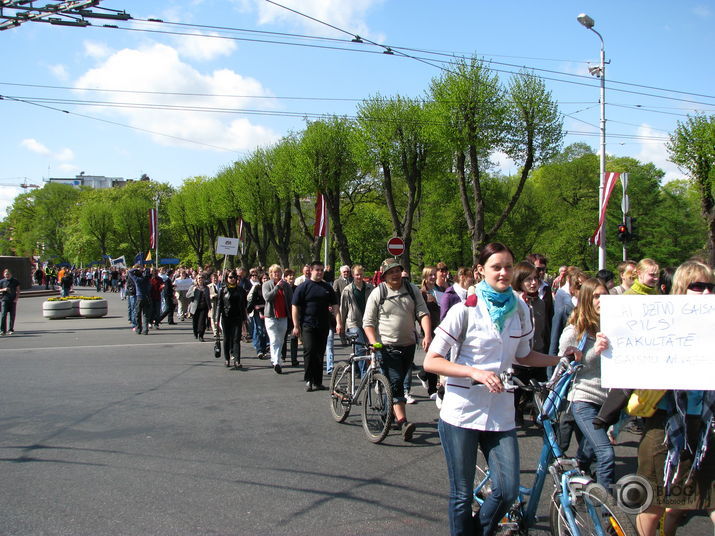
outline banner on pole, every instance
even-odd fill
[[[150,245],[150,249],[155,249],[157,245],[158,241],[158,212],[156,208],[149,209],[149,223]]]
[[[219,236],[217,239],[216,254],[235,255],[237,254],[240,240],[237,238],[223,237]]]
[[[114,259],[110,259],[110,263],[113,267],[120,268],[126,268],[126,264],[125,255],[124,257],[123,255],[119,257]]]
[[[321,193],[318,193],[316,200],[315,212],[314,235],[316,237],[325,237],[327,234],[327,208],[325,196]]]
[[[614,186],[621,176],[621,173],[604,173],[605,187],[603,201],[602,205],[599,210],[599,218],[598,225],[595,232],[589,240],[590,243],[600,246],[602,242],[601,229],[606,217],[607,208]],[[627,174],[623,173],[624,179],[627,182]]]

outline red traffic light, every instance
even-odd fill
[[[625,224],[620,224],[617,228],[617,236],[619,241],[625,242],[629,237],[629,235],[627,227]]]

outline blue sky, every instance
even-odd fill
[[[552,71],[541,73],[565,116],[566,144],[581,141],[598,148],[599,97],[598,80],[588,75],[588,62],[598,64],[600,43],[596,35],[577,23],[576,16],[584,11],[594,19],[607,47],[607,153],[656,163],[670,179],[682,176],[668,160],[663,140],[689,112],[715,113],[713,61],[715,5],[712,1],[514,1],[510,2],[435,0],[283,0],[283,4],[339,28],[391,47],[406,47],[405,52],[435,64],[384,53],[374,45],[350,43],[350,36],[262,0],[103,0],[101,7],[127,11],[136,20],[117,23],[122,29],[102,28],[103,20],[93,19],[93,26],[85,28],[29,23],[0,32],[0,49],[3,53],[0,87],[3,127],[0,133],[0,216],[21,190],[17,185],[25,181],[40,185],[48,177],[70,177],[82,173],[136,179],[144,173],[157,180],[179,186],[184,178],[199,175],[211,176],[251,150],[305,127],[304,117],[330,113],[353,115],[358,100],[377,94],[422,97],[433,77],[440,75],[439,62],[453,55],[477,55],[491,61],[504,82],[521,66]],[[514,165],[496,153],[493,159],[507,174],[515,171]],[[165,23],[141,21],[157,17]],[[211,34],[233,39],[201,36]]]

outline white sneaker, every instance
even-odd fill
[[[416,402],[416,400],[409,394],[407,394],[406,397],[406,404],[415,404]]]
[[[433,393],[429,396],[430,400],[437,400],[438,398],[438,396],[436,392],[434,393]]]

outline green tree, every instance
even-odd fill
[[[435,101],[442,137],[452,153],[461,202],[472,243],[472,254],[474,263],[482,247],[495,237],[514,209],[534,166],[547,161],[559,150],[563,135],[562,124],[555,102],[540,79],[524,71],[513,78],[506,91],[501,87],[498,77],[480,61],[473,59],[469,63],[462,61],[457,63],[454,68],[432,82],[430,90]],[[490,227],[486,227],[487,205],[492,210],[496,209],[495,200],[488,197],[489,157],[499,150],[503,151],[521,166],[520,178],[503,204],[503,208]]]
[[[670,160],[686,172],[699,194],[701,215],[706,224],[708,233],[706,248],[710,265],[715,265],[715,115],[698,115],[689,117],[686,122],[679,122],[667,145]]]
[[[429,117],[427,108],[419,101],[399,96],[389,99],[377,96],[361,103],[358,107],[358,138],[364,165],[369,174],[380,177],[382,189],[395,234],[404,240],[405,250],[401,259],[405,267],[411,267],[411,249],[416,211],[422,199],[424,179],[438,160],[437,144],[430,136],[427,122]]]
[[[305,194],[319,192],[325,196],[327,208],[330,218],[330,225],[342,263],[352,265],[351,256],[341,218],[341,198],[355,188],[358,177],[358,168],[354,152],[354,124],[346,118],[334,116],[330,118],[309,123],[302,137],[300,156],[298,160],[298,172],[300,191]]]

